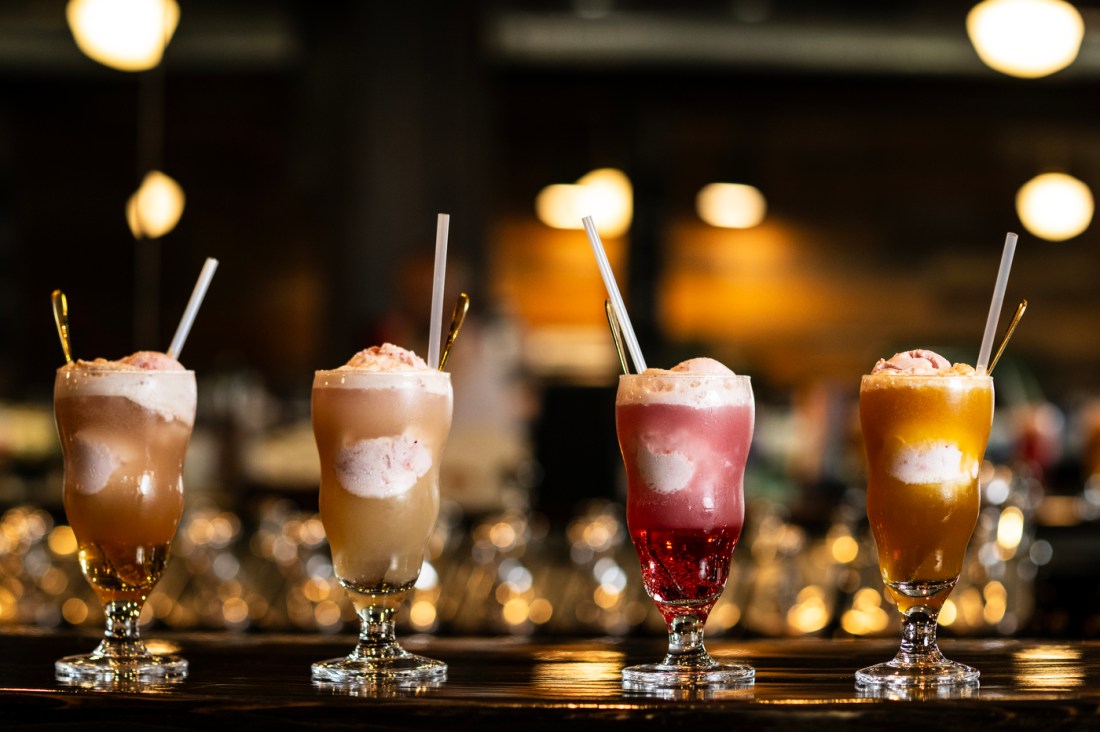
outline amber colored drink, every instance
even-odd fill
[[[103,603],[144,601],[164,571],[170,544],[182,514],[184,501],[182,470],[195,416],[195,381],[193,371],[106,371],[61,369],[55,384],[55,415],[63,453],[64,467],[63,499],[67,518],[77,539],[82,570]]]
[[[395,373],[334,370],[316,372],[312,395],[312,421],[321,464],[320,512],[330,546],[336,576],[351,593],[352,600],[360,611],[369,606],[395,606],[416,582],[439,511],[439,461],[449,433],[453,402],[449,374],[431,371]]]
[[[993,412],[993,379],[984,375],[952,375],[930,376],[882,373],[862,377],[860,396],[860,417],[868,465],[867,514],[878,549],[880,566],[885,585],[903,613],[919,605],[938,612],[959,577],[966,549],[977,521],[980,505],[978,473],[990,431]]]

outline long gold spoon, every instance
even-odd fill
[[[1026,298],[1020,302],[994,357],[987,372],[991,374],[994,368],[1002,354],[1018,323],[1026,310],[1028,304]]]
[[[620,364],[624,374],[629,374],[620,327],[611,305],[610,300],[605,299],[605,311]]]
[[[450,351],[456,339],[467,314],[471,300],[465,292],[459,294],[454,310],[446,341],[440,357],[439,370],[443,370]]]
[[[59,337],[64,354],[66,363],[72,363],[71,349],[69,332],[67,298],[60,289],[52,291],[51,298],[54,318]]]

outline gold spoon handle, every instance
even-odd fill
[[[1028,303],[1026,299],[1020,302],[994,357],[987,372],[991,374],[1003,352],[1016,327],[1026,310]]]
[[[467,294],[463,292],[459,294],[452,317],[446,341],[440,357],[439,370],[443,370],[449,354],[464,321],[470,305],[470,300]]]
[[[52,292],[51,297],[54,318],[59,337],[67,364],[72,362],[71,350],[69,332],[67,299],[63,292],[59,289]]]
[[[629,374],[620,327],[611,305],[610,300],[605,299],[605,311],[620,364],[624,374]]]

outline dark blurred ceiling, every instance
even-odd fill
[[[165,160],[188,192],[188,211],[164,248],[163,331],[172,328],[204,256],[217,253],[224,261],[210,298],[223,317],[198,329],[188,355],[197,360],[222,358],[214,344],[235,344],[252,363],[287,362],[286,381],[346,350],[363,322],[399,294],[392,266],[411,241],[430,243],[434,212],[452,211],[452,236],[478,263],[490,223],[504,216],[532,216],[532,199],[543,185],[571,180],[601,164],[621,167],[633,177],[637,197],[631,247],[651,251],[670,221],[691,215],[692,196],[706,182],[739,178],[761,183],[775,217],[815,233],[803,242],[808,255],[838,262],[861,260],[907,275],[951,304],[964,297],[980,331],[985,282],[981,267],[958,267],[968,256],[994,267],[1003,231],[1018,226],[1012,206],[1016,188],[1046,165],[1063,167],[1095,185],[1100,178],[1100,42],[1097,3],[1075,3],[1086,16],[1086,38],[1073,66],[1043,80],[1010,79],[981,65],[964,32],[967,2],[638,1],[324,2],[312,0],[186,0],[165,63]],[[103,322],[80,324],[105,354],[128,348],[132,245],[119,212],[134,184],[140,77],[103,68],[82,55],[71,39],[60,0],[6,0],[0,10],[0,278],[0,341],[15,345],[0,357],[0,395],[30,376],[48,374],[56,347],[48,318],[26,325],[53,286],[64,285]],[[1036,303],[1015,343],[1019,352],[1061,347],[1059,358],[1084,383],[1100,361],[1100,343],[1074,342],[1074,330],[1095,315],[1096,235],[1053,248],[1022,246],[1016,277]],[[111,296],[84,287],[87,273],[106,269],[100,249],[126,265],[107,275]],[[295,323],[296,351],[264,330],[274,320]],[[48,353],[24,363],[15,353]]]

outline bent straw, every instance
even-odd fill
[[[985,330],[976,366],[976,371],[985,372],[988,366],[1000,312],[1002,307],[1008,278],[1017,241],[1017,234],[1009,232],[1006,237],[992,300],[986,323]]]
[[[585,230],[594,253],[609,297],[616,317],[622,330],[631,358],[638,373],[645,372],[646,364],[624,304],[600,238],[591,216],[585,216],[582,220]]]
[[[449,215],[441,212],[437,217],[437,225],[431,310],[430,335],[427,363],[430,368],[437,369],[441,367],[440,356],[440,343],[442,332],[442,313],[448,237],[449,223]]]
[[[213,258],[207,258],[200,274],[168,350],[167,355],[174,359],[178,358],[218,265],[218,260]]]

